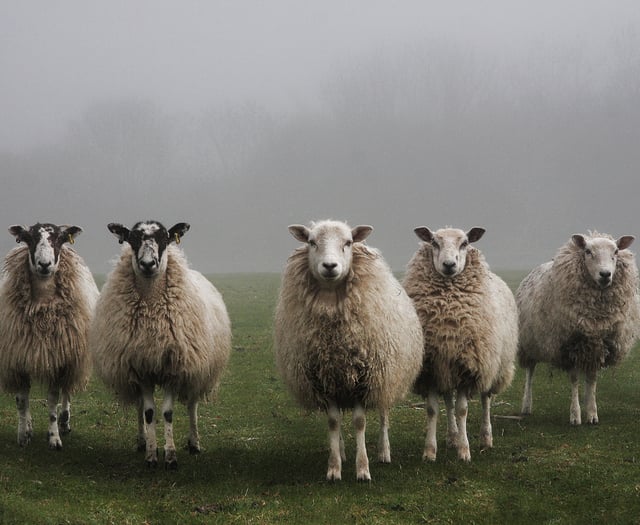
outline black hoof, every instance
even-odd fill
[[[186,447],[191,455],[195,455],[200,454],[201,450],[199,446],[195,446],[188,442],[187,447]]]
[[[177,470],[178,468],[178,462],[174,460],[175,461],[165,462],[165,470]]]

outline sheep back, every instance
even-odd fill
[[[461,388],[467,390],[470,396],[476,393],[499,393],[509,386],[513,378],[518,335],[517,328],[517,310],[513,294],[503,280],[491,272],[480,251],[472,247],[468,249],[465,270],[452,279],[441,276],[435,269],[432,262],[432,247],[424,242],[409,262],[403,283],[414,304],[424,332],[424,360],[422,370],[414,386],[415,393],[425,396],[431,388],[441,394]]]
[[[0,384],[6,392],[16,392],[33,381],[72,393],[82,389],[86,386],[91,372],[91,361],[88,350],[88,332],[98,294],[98,290],[91,274],[81,257],[71,248],[64,246],[60,250],[58,271],[52,276],[55,292],[51,298],[40,300],[34,296],[31,282],[32,276],[29,265],[29,250],[27,246],[19,246],[10,251],[5,258],[0,293]]]
[[[231,330],[229,318],[221,296],[214,286],[198,272],[190,269],[181,250],[171,245],[167,249],[167,267],[163,282],[153,294],[142,296],[136,287],[131,248],[125,244],[120,258],[105,284],[98,302],[90,339],[96,373],[127,404],[136,402],[141,394],[140,385],[160,385],[175,392],[181,401],[206,399],[214,396],[221,376],[229,357],[231,345]]]
[[[640,309],[638,299],[638,272],[633,253],[628,250],[619,250],[615,273],[611,285],[601,289],[588,277],[583,255],[580,249],[570,240],[558,250],[554,259],[535,268],[521,283],[516,293],[516,298],[519,309],[520,341],[518,352],[520,366],[529,367],[538,362],[546,362],[566,371],[576,368],[585,371],[591,371],[618,364],[629,352],[638,335],[637,331],[640,324]],[[611,238],[603,233],[592,236]]]
[[[307,246],[298,248],[290,257],[284,271],[275,316],[275,352],[277,366],[289,389],[303,407],[310,409],[326,409],[329,403],[334,402],[341,408],[352,408],[356,402],[366,408],[389,407],[407,393],[420,367],[422,356],[422,335],[418,319],[410,300],[378,252],[359,243],[354,243],[350,273],[337,291],[322,290],[309,271]]]

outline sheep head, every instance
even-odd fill
[[[159,221],[142,221],[137,223],[130,229],[118,223],[108,223],[108,228],[118,239],[120,243],[126,242],[131,246],[133,254],[132,265],[135,273],[145,278],[152,278],[165,272],[167,263],[166,249],[172,242],[179,243],[181,237],[189,230],[190,225],[186,223],[178,223],[168,230]]]
[[[629,235],[622,236],[616,241],[605,237],[593,236],[585,236],[581,234],[574,234],[571,238],[575,246],[580,250],[584,260],[586,270],[590,278],[601,288],[605,288],[611,285],[616,269],[619,250],[623,250],[630,246],[635,238]]]
[[[299,241],[308,245],[309,268],[312,275],[323,287],[332,288],[343,282],[349,273],[351,267],[353,243],[362,242],[368,237],[373,230],[371,226],[362,225],[351,228],[344,222],[327,220],[312,224],[310,228],[302,225],[292,225],[288,228],[290,233]]]
[[[466,263],[467,250],[470,243],[478,241],[486,231],[482,228],[474,227],[466,233],[463,230],[451,228],[440,229],[433,233],[428,227],[423,226],[414,229],[414,231],[419,238],[431,246],[432,259],[435,270],[444,277],[448,278],[452,278],[459,274],[464,270]]]
[[[37,223],[29,228],[19,225],[9,226],[9,231],[16,239],[18,243],[24,242],[28,246],[30,269],[33,274],[41,278],[47,278],[55,274],[58,267],[60,251],[65,242],[73,244],[74,238],[82,232],[82,228],[76,226],[62,225],[58,226],[50,223]]]

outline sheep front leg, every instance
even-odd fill
[[[390,444],[388,435],[389,425],[389,410],[386,408],[380,408],[380,433],[378,447],[378,460],[383,463],[391,463]]]
[[[595,370],[587,372],[586,377],[585,388],[586,422],[589,424],[598,424],[599,422],[597,411],[596,396],[596,390],[597,374]]]
[[[190,431],[187,445],[190,455],[199,454],[201,450],[199,442],[198,419],[198,400],[190,400],[187,405],[190,425]]]
[[[458,426],[456,421],[454,401],[453,396],[453,392],[446,392],[443,396],[445,402],[447,419],[447,447],[457,447]]]
[[[369,463],[366,448],[365,431],[366,433],[366,417],[364,408],[360,405],[356,404],[353,410],[353,423],[356,435],[356,472],[358,481],[371,481],[371,478],[369,470]]]
[[[173,408],[174,396],[172,391],[165,390],[164,398],[162,408],[164,423],[164,430],[165,444],[164,448],[165,454],[165,468],[173,470],[177,469],[177,455],[173,435]]]
[[[138,431],[137,438],[137,452],[144,452],[146,449],[146,430],[145,426],[144,405],[144,400],[142,396],[138,399],[137,412]]]
[[[341,425],[341,411],[334,405],[330,405],[327,411],[328,418],[329,438],[329,444],[330,452],[328,464],[328,468],[326,478],[329,481],[341,480],[341,473],[342,455],[340,449],[340,443],[342,438],[340,429]]]
[[[60,390],[56,388],[50,387],[48,393],[47,399],[48,405],[49,421],[48,432],[47,437],[48,435],[49,448],[55,450],[62,450],[62,444],[59,432],[57,411],[57,407],[60,395]]]
[[[581,425],[581,410],[579,400],[579,371],[575,369],[570,372],[571,390],[570,422],[570,424],[575,425]]]
[[[439,401],[437,392],[433,391],[429,391],[426,400],[426,434],[425,445],[423,453],[423,460],[435,461],[437,452],[437,422],[439,411]]]
[[[457,392],[455,407],[455,411],[458,428],[457,442],[458,458],[466,462],[471,461],[470,449],[468,439],[466,427],[466,423],[468,412],[468,400],[466,392]]]
[[[521,414],[524,415],[528,415],[532,414],[532,386],[533,376],[535,369],[535,363],[526,368],[525,383],[524,392],[522,401]]]
[[[485,449],[493,447],[492,434],[492,428],[490,416],[491,406],[491,393],[485,393],[481,395],[482,411],[482,419],[480,431],[480,439],[481,447]]]
[[[29,444],[33,434],[32,425],[32,420],[29,405],[29,399],[30,387],[28,386],[16,393],[16,405],[18,413],[18,438],[17,436],[18,445],[22,447]]]
[[[61,408],[59,419],[59,429],[61,434],[67,434],[71,432],[70,419],[70,395],[68,391],[64,390],[62,391]]]
[[[145,387],[142,392],[143,402],[142,400],[146,435],[146,454],[145,459],[148,467],[157,467],[157,441],[156,434],[155,411],[155,403],[153,393],[153,387]]]

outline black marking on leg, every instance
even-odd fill
[[[70,416],[70,414],[68,410],[63,410],[60,415],[60,416],[59,420],[61,424],[65,424],[69,422]]]
[[[173,412],[172,410],[168,410],[163,413],[164,419],[167,423],[172,423],[173,421]]]
[[[145,420],[146,424],[151,424],[153,421],[154,415],[154,411],[151,407],[144,412]]]
[[[50,424],[51,423],[55,423],[57,420],[57,416],[53,414],[52,413],[49,417]]]

